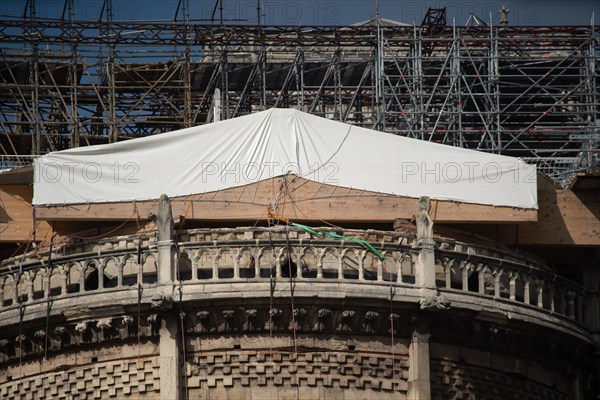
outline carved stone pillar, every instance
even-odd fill
[[[419,201],[419,213],[416,218],[417,231],[416,248],[418,252],[414,258],[415,266],[415,282],[416,286],[424,288],[435,288],[435,262],[433,232],[433,222],[429,216],[429,212],[431,208],[431,200],[427,197],[421,197]]]
[[[172,284],[174,280],[174,269],[173,235],[174,225],[170,200],[167,195],[163,194],[160,198],[158,204],[157,214],[150,214],[149,218],[155,222],[158,232],[158,240],[157,244],[158,252],[157,271],[159,284]]]
[[[408,389],[407,398],[413,400],[427,400],[431,398],[430,369],[430,354],[429,349],[430,327],[427,320],[419,319],[414,326],[409,347],[409,356]]]
[[[156,309],[160,314],[159,343],[160,361],[160,400],[180,400],[182,393],[181,377],[183,369],[181,365],[181,342],[179,334],[178,318],[173,311],[172,295],[175,282],[175,256],[173,242],[174,232],[174,224],[170,200],[164,193],[159,200],[157,214],[152,214],[148,216],[156,223],[158,231],[158,240],[157,244],[158,252],[157,270],[159,287],[157,292],[152,299],[152,308]]]
[[[160,340],[159,345],[160,357],[159,361],[160,365],[159,378],[160,376],[160,400],[178,400],[182,398],[181,394],[182,388],[182,372],[180,354],[181,354],[180,337],[178,331],[178,319],[174,314],[161,315],[159,336]]]

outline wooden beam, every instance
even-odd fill
[[[172,202],[173,214],[190,219],[210,221],[249,221],[253,223],[266,217],[266,210],[271,205],[276,206],[279,214],[286,218],[299,221],[360,222],[392,222],[397,218],[410,219],[418,210],[418,199],[323,184],[296,177],[289,177],[286,183],[280,178],[266,180],[252,184],[203,194],[174,198]],[[38,219],[52,221],[77,220],[82,221],[94,221],[146,219],[148,214],[156,209],[156,201],[145,201],[141,202],[67,205],[63,206],[36,207],[36,215]],[[518,222],[533,222],[537,220],[537,211],[494,206],[433,200],[432,217],[437,222],[503,223]]]
[[[513,247],[551,246],[557,248],[561,248],[573,246],[600,247],[600,191],[593,191],[589,190],[574,192],[550,187],[539,191],[539,201],[538,222],[529,222],[505,224],[489,224],[475,225],[460,224],[436,225],[441,235],[456,236],[451,228],[459,229],[471,237],[462,237],[466,241],[479,237],[487,238],[490,242],[500,243]]]
[[[572,191],[595,190],[600,190],[600,173],[596,172],[580,172],[575,175],[575,177],[571,183],[570,188]]]
[[[533,223],[520,224],[518,229],[511,230],[507,227],[500,226],[500,235],[507,240],[512,236],[513,242],[519,245],[563,245],[600,246],[600,191],[589,190],[576,192],[565,190],[543,190],[538,193],[539,202],[538,221]]]
[[[0,185],[0,242],[14,242],[12,243],[25,242],[31,240],[40,240],[49,235],[51,231],[50,225],[44,221],[37,221],[34,228],[33,208],[31,204],[33,192],[31,185]]]

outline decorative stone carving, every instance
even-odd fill
[[[200,311],[195,314],[197,315],[196,316],[198,321],[197,332],[202,333],[207,333],[212,332],[216,329],[212,326],[210,318],[210,312],[208,311]]]
[[[440,295],[432,296],[427,298],[420,301],[420,308],[423,310],[437,311],[438,310],[446,310],[450,308],[451,301],[446,299]]]
[[[121,317],[120,321],[117,320],[117,324],[116,329],[117,327],[119,338],[124,339],[134,337],[138,335],[140,329],[139,325],[135,323],[137,319],[129,315],[125,315]]]
[[[430,217],[429,213],[431,209],[431,202],[430,198],[426,196],[422,196],[419,200],[419,213],[416,217],[417,233],[417,245],[420,246],[426,245],[428,246],[433,245],[433,222]]]
[[[228,309],[230,310],[222,310],[222,315],[224,322],[219,326],[218,331],[221,332],[235,330],[235,324],[233,323],[233,319],[235,315],[235,310],[234,310]]]
[[[100,329],[101,334],[103,340],[111,338],[113,335],[113,329],[112,318],[106,318],[98,320],[96,325],[98,329]]]
[[[166,194],[162,194],[159,200],[158,205],[158,209],[157,214],[151,213],[147,216],[157,225],[158,233],[158,240],[162,242],[172,240],[173,238],[174,220],[173,222],[171,203],[169,198]]]
[[[167,311],[172,309],[173,305],[173,300],[171,296],[165,295],[158,293],[157,293],[152,296],[151,301],[151,307],[156,310],[163,311]]]
[[[265,325],[265,329],[281,330],[282,329],[281,324],[281,317],[283,313],[283,310],[279,308],[272,308],[269,312],[269,316],[270,316],[269,320],[267,320]],[[268,324],[271,323],[271,325]]]
[[[298,330],[302,329],[302,325],[307,312],[305,308],[295,308],[292,313],[293,317],[290,322],[289,327],[290,330]]]
[[[75,329],[75,331],[81,334],[82,334],[87,331],[88,327],[88,326],[87,322],[83,321],[85,322],[80,322],[76,324]]]
[[[251,332],[255,331],[259,329],[256,319],[257,319],[257,310],[255,309],[247,309],[246,312],[246,321],[243,326],[243,330],[246,332]]]
[[[362,327],[364,332],[369,333],[375,333],[375,326],[376,322],[379,317],[379,313],[375,311],[367,311],[365,314],[365,319]]]
[[[158,314],[150,314],[147,318],[147,319],[151,326],[151,334],[154,335],[158,335],[159,331],[160,323],[160,318]]]
[[[324,308],[322,308],[318,310],[316,317],[316,321],[313,327],[314,331],[325,331],[328,327],[329,323],[328,321],[332,312],[330,309]]]
[[[97,321],[97,327],[102,330],[106,330],[112,328],[112,318],[105,318]]]
[[[4,339],[0,339],[0,353],[4,354],[8,357],[12,357],[15,356],[15,349],[13,345],[11,343],[9,339],[3,338]]]
[[[59,325],[60,326],[56,326],[54,330],[56,334],[60,336],[65,334],[67,331],[66,327]]]
[[[337,330],[349,332],[353,330],[352,322],[355,316],[355,311],[353,310],[344,310],[341,314],[341,319],[339,324],[338,325]]]
[[[388,333],[393,333],[395,336],[398,332],[397,331],[397,325],[400,318],[399,314],[394,313],[390,313],[389,317],[388,318],[390,321],[390,328],[388,328]]]

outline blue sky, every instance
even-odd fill
[[[499,20],[497,11],[503,4],[510,9],[509,20],[512,25],[589,25],[594,12],[596,24],[600,26],[600,1],[588,0],[510,0],[486,1],[468,0],[446,1],[413,1],[379,0],[380,13],[383,17],[409,23],[420,23],[428,7],[447,7],[449,24],[454,18],[457,24],[465,24],[470,12],[487,21],[491,15],[495,23]],[[264,21],[269,24],[312,25],[338,25],[350,24],[371,18],[375,12],[375,0],[261,0],[264,16]],[[114,19],[127,20],[172,20],[178,0],[113,0]],[[223,11],[224,19],[244,23],[257,23],[256,0],[223,0]],[[97,19],[102,4],[102,0],[75,0],[76,16],[81,19]],[[198,20],[210,19],[215,0],[190,0],[190,18]],[[62,12],[64,0],[37,0],[37,14],[44,17],[59,18]],[[0,13],[5,19],[7,15],[22,15],[25,0],[0,0]]]

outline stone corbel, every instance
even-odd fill
[[[422,310],[437,311],[450,309],[451,301],[446,299],[441,295],[437,294],[432,296],[427,297],[420,300],[420,309]]]
[[[375,326],[377,321],[379,317],[379,313],[375,311],[367,311],[365,314],[363,323],[362,328],[365,333],[375,333]]]

